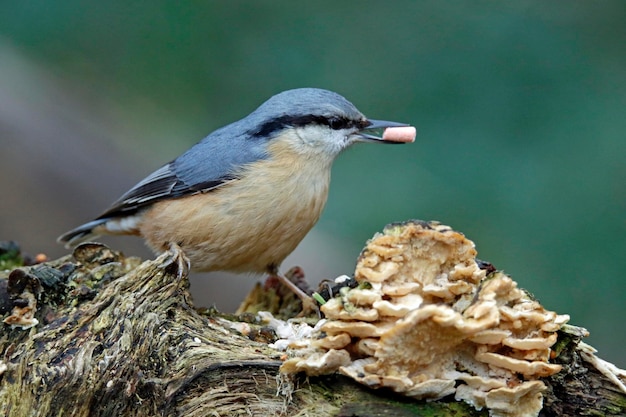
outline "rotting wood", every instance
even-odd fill
[[[176,270],[162,267],[169,254],[141,263],[137,258],[128,258],[101,245],[81,246],[74,254],[51,262],[0,272],[0,312],[6,317],[17,308],[32,307],[38,323],[29,329],[4,324],[0,336],[0,414],[7,416],[180,416],[232,415],[331,416],[427,415],[486,416],[487,411],[477,412],[465,404],[452,401],[432,403],[411,400],[384,390],[370,390],[344,377],[335,375],[309,379],[281,380],[278,371],[283,354],[268,347],[267,343],[252,340],[241,333],[241,318],[200,311],[192,305],[187,278],[178,279]],[[626,397],[588,363],[577,347],[580,338],[564,333],[560,339],[560,359],[566,370],[546,380],[551,389],[542,416],[584,415],[595,411],[596,415],[625,415]],[[259,324],[248,323],[252,328],[259,330]]]

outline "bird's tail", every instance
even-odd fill
[[[106,216],[93,220],[65,233],[58,238],[57,241],[64,244],[67,249],[71,248],[83,242],[91,240],[102,234],[113,235],[135,235],[139,234],[139,225],[141,221],[141,214],[126,214],[128,215],[110,217]]]
[[[57,242],[64,244],[67,249],[69,249],[83,242],[94,239],[101,234],[93,230],[97,227],[106,224],[109,219],[97,219],[82,225],[69,231],[57,238]]]

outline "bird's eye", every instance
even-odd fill
[[[332,117],[327,120],[328,124],[329,127],[334,130],[338,130],[346,127],[346,122],[345,120],[340,118]]]

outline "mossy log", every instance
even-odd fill
[[[7,416],[234,416],[239,415],[278,416],[488,416],[487,410],[476,411],[469,405],[452,400],[435,402],[417,401],[383,390],[371,390],[341,375],[286,380],[279,375],[283,354],[269,347],[262,328],[249,315],[227,316],[214,311],[197,310],[192,304],[187,277],[181,275],[167,253],[150,262],[127,257],[100,244],[88,244],[80,247],[71,255],[57,260],[0,272],[0,311],[6,319],[0,334],[0,414]],[[551,390],[546,396],[543,416],[626,415],[626,398],[609,379],[583,358],[577,347],[580,338],[564,333],[560,339],[559,361],[565,366],[563,371],[546,381]],[[1,259],[5,268],[11,263]]]

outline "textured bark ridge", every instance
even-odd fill
[[[231,316],[193,308],[186,277],[179,278],[179,271],[169,252],[152,261],[129,258],[100,244],[83,244],[71,256],[30,266],[20,266],[19,252],[0,245],[0,264],[5,270],[0,273],[0,309],[4,322],[0,331],[0,414],[8,416],[226,416],[233,415],[380,416],[384,415],[411,416],[488,416],[487,409],[479,410],[448,397],[436,402],[416,400],[386,389],[374,390],[336,373],[320,377],[286,376],[278,371],[287,356],[267,344],[277,340],[276,334],[253,314]],[[626,415],[626,395],[621,389],[620,371],[594,356],[592,350],[581,342],[582,333],[571,327],[559,331],[551,362],[562,366],[562,371],[541,380],[547,385],[541,416]],[[257,288],[256,300],[264,290],[273,301],[277,296],[273,288]]]

